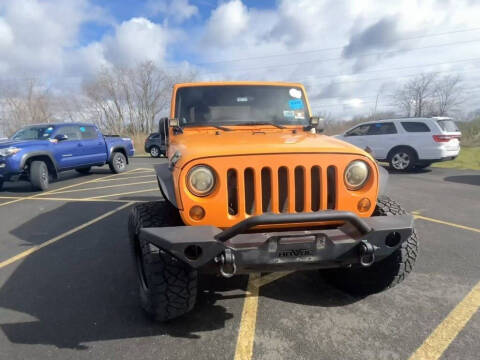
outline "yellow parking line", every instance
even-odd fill
[[[436,219],[423,216],[419,215],[414,215],[415,218],[437,223],[454,227],[460,228],[462,229],[480,233],[480,229],[475,228],[457,224]]]
[[[126,192],[121,193],[104,195],[86,198],[84,199],[86,200],[97,199],[115,196],[118,196],[132,194],[145,192],[158,191],[158,188],[153,188],[149,189],[141,190],[136,191]]]
[[[110,216],[120,211],[135,203],[133,202],[129,202],[98,217],[87,222],[72,229],[49,240],[39,245],[34,246],[25,251],[6,260],[0,263],[0,269],[5,267],[32,254],[41,249],[56,242],[85,228]]]
[[[96,183],[97,182],[106,182],[122,180],[133,179],[152,177],[156,177],[155,176],[154,174],[149,174],[149,175],[131,176],[125,177],[121,177],[110,179],[105,179],[107,180],[101,179],[97,179]],[[144,172],[139,172],[140,174]]]
[[[453,310],[449,314],[437,327],[432,333],[408,360],[436,360],[440,358],[444,352],[480,307],[480,281]]]
[[[157,181],[142,181],[144,182],[126,183],[125,184],[107,185],[103,186],[86,188],[70,190],[62,191],[57,191],[53,194],[60,194],[65,193],[78,192],[90,190],[99,190],[109,188],[118,187],[122,187],[135,185],[146,184],[150,184],[157,183]]]
[[[261,287],[266,285],[290,274],[294,272],[292,271],[286,271],[282,272],[277,272],[271,273],[265,276],[260,277],[254,281],[253,282],[254,285],[260,288]]]
[[[242,314],[236,348],[234,360],[250,360],[253,353],[253,349],[257,314],[258,304],[259,287],[254,284],[261,275],[257,273],[252,273],[249,277],[247,288],[247,296],[245,299]]]
[[[95,199],[73,198],[47,198],[41,197],[43,198],[32,198],[28,200],[44,201],[42,200],[49,201],[71,202],[119,202],[123,203],[130,202],[144,202],[142,201],[111,199]],[[20,197],[0,197],[0,199],[23,199]]]

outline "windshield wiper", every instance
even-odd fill
[[[244,123],[240,123],[230,124],[233,126],[243,126],[262,125],[270,125],[280,129],[285,129],[285,127],[279,124],[272,123],[268,122],[242,122]]]
[[[212,124],[210,124],[200,125],[193,124],[190,126],[195,127],[213,127],[223,131],[232,131],[232,129],[223,126]]]

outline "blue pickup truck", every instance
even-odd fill
[[[134,147],[131,139],[114,136],[104,136],[94,125],[85,123],[61,123],[57,124],[44,124],[27,126],[21,129],[6,141],[0,141],[0,189],[2,188],[4,181],[13,181],[19,179],[28,180],[36,190],[47,190],[50,178],[57,179],[60,172],[74,169],[80,173],[84,174],[89,172],[92,166],[102,166],[108,164],[113,173],[125,172],[129,157],[134,155]]]

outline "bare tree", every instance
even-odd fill
[[[428,74],[421,74],[410,80],[402,87],[396,90],[393,94],[393,101],[401,110],[406,116],[420,117],[426,114],[431,107],[433,101],[435,90],[434,81],[437,76],[433,72]]]
[[[433,111],[435,115],[442,116],[448,115],[456,106],[460,105],[463,101],[463,88],[461,84],[461,79],[459,75],[448,75],[436,82],[434,92],[435,99],[434,103],[434,107]]]
[[[30,124],[41,123],[48,123],[55,120],[54,113],[52,107],[54,97],[50,94],[49,90],[38,85],[37,79],[28,79],[21,82],[20,81],[10,82],[2,87],[2,97],[0,101],[0,105],[2,112],[1,116],[5,135],[9,135],[22,126]]]
[[[136,134],[153,132],[162,113],[166,113],[170,102],[171,89],[174,83],[192,79],[195,74],[182,74],[168,73],[158,68],[153,62],[145,62],[132,68],[116,67],[101,70],[93,80],[84,84],[84,92],[92,109],[89,113],[98,115],[94,122],[102,128],[112,132]]]

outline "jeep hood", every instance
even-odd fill
[[[299,129],[294,134],[293,129],[273,130],[267,129],[221,131],[199,131],[186,129],[183,134],[173,135],[171,139],[171,145],[169,151],[169,159],[177,150],[181,155],[180,160],[176,163],[176,167],[182,167],[191,160],[202,158],[224,156],[270,154],[295,153],[335,153],[356,154],[371,157],[366,152],[355,146],[340,140],[321,134],[314,134]]]

